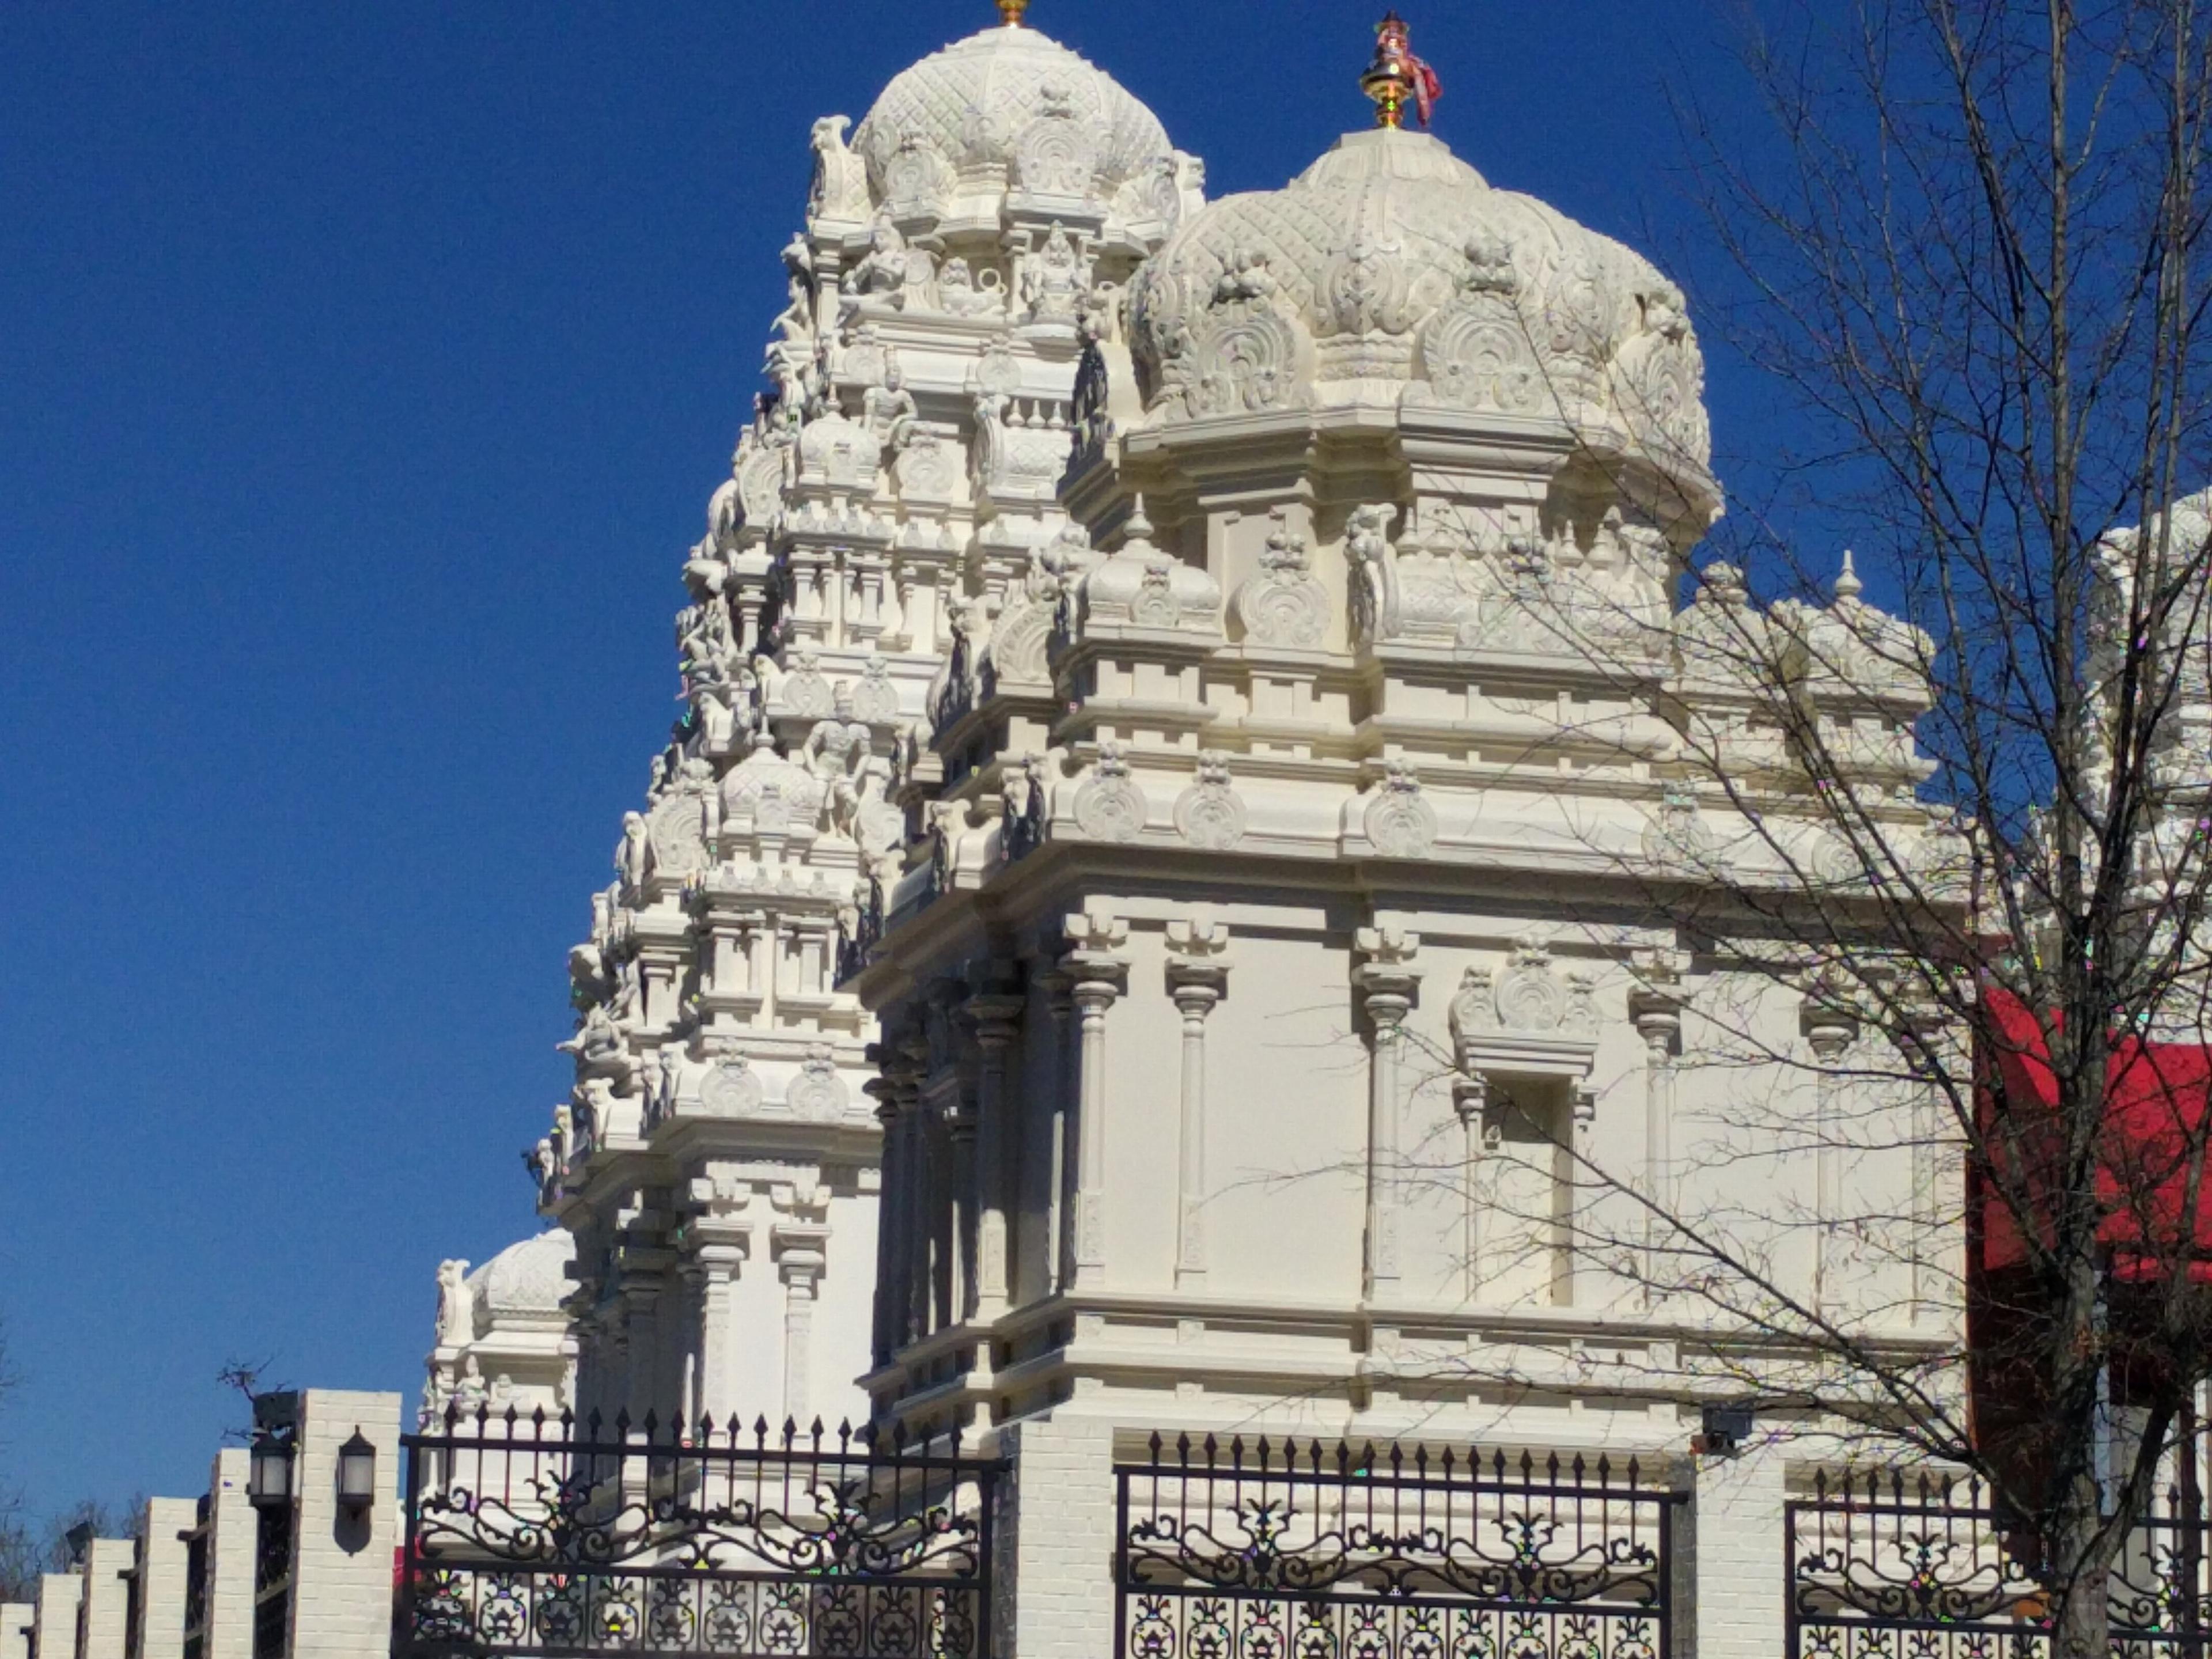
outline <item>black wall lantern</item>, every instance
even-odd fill
[[[289,1440],[268,1433],[258,1433],[251,1445],[248,1489],[249,1502],[257,1509],[276,1508],[289,1504],[291,1498],[292,1445]]]
[[[250,1503],[258,1509],[273,1509],[289,1504],[293,1496],[293,1461],[299,1401],[296,1393],[279,1392],[254,1396],[255,1433],[250,1447],[248,1494]]]
[[[351,1437],[339,1449],[335,1467],[337,1504],[349,1514],[358,1515],[368,1509],[374,1500],[376,1449],[356,1426]]]
[[[1754,1412],[1748,1404],[1705,1405],[1701,1414],[1701,1432],[1696,1449],[1711,1455],[1729,1455],[1738,1451],[1754,1431]]]

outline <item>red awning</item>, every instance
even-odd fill
[[[2157,1279],[2179,1261],[2195,1279],[2212,1281],[2212,1170],[2197,1170],[2206,1151],[2197,1138],[2212,1090],[2212,1050],[2202,1045],[2159,1043],[2128,1036],[2117,1038],[2108,1064],[2107,1102],[2096,1179],[2098,1196],[2106,1215],[2098,1237],[2112,1251],[2112,1276],[2125,1282]],[[2016,998],[1993,989],[1986,993],[1980,1080],[1984,1140],[1991,1159],[2018,1158],[2020,1188],[2029,1194],[2027,1224],[2035,1225],[2044,1210],[2033,1195],[2060,1187],[2063,1150],[2057,1116],[2057,1084],[2039,1022]],[[1978,1267],[1989,1272],[2021,1266],[2029,1254],[2020,1218],[2001,1194],[1993,1170],[1978,1179]],[[2197,1194],[2195,1226],[2184,1219],[2192,1187]],[[1999,1117],[1999,1090],[2008,1121]]]

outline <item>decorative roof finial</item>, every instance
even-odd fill
[[[1856,574],[1853,552],[1847,549],[1843,555],[1842,568],[1833,584],[1833,592],[1838,599],[1855,599],[1863,590],[1863,583]]]
[[[1408,25],[1394,9],[1376,26],[1377,45],[1375,58],[1360,79],[1361,88],[1377,106],[1377,126],[1394,131],[1401,127],[1405,104],[1411,100],[1421,128],[1427,128],[1435,101],[1442,94],[1441,82],[1429,64],[1411,52]]]
[[[995,0],[1005,26],[1008,27],[1021,27],[1030,0]]]

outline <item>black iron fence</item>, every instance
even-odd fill
[[[2051,1587],[1979,1480],[1891,1472],[1816,1478],[1813,1497],[1785,1505],[1790,1580],[1788,1655],[1796,1659],[2045,1659],[2052,1652]],[[2111,1652],[2125,1659],[2206,1659],[2212,1652],[2212,1590],[2206,1571],[2207,1524],[2199,1503],[2171,1490],[2130,1533],[2107,1589]]]
[[[981,1659],[988,1652],[993,1511],[1000,1464],[961,1454],[957,1439],[924,1448],[865,1430],[702,1425],[506,1415],[449,1413],[436,1431],[404,1437],[408,1453],[405,1551],[395,1649],[398,1656],[603,1655],[821,1656],[823,1659]]]
[[[1154,1436],[1147,1461],[1118,1467],[1117,1659],[1667,1659],[1672,1634],[1673,1515],[1680,1496],[1647,1478],[1638,1462],[1405,1449],[1307,1442],[1180,1437],[1170,1444]]]

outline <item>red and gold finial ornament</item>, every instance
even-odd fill
[[[1006,27],[1021,27],[1030,0],[995,0]]]
[[[1362,89],[1377,106],[1377,125],[1388,129],[1401,129],[1405,108],[1410,100],[1421,128],[1428,127],[1434,104],[1442,94],[1441,82],[1431,66],[1411,52],[1408,25],[1394,9],[1376,26],[1377,45],[1375,58],[1359,79]]]

